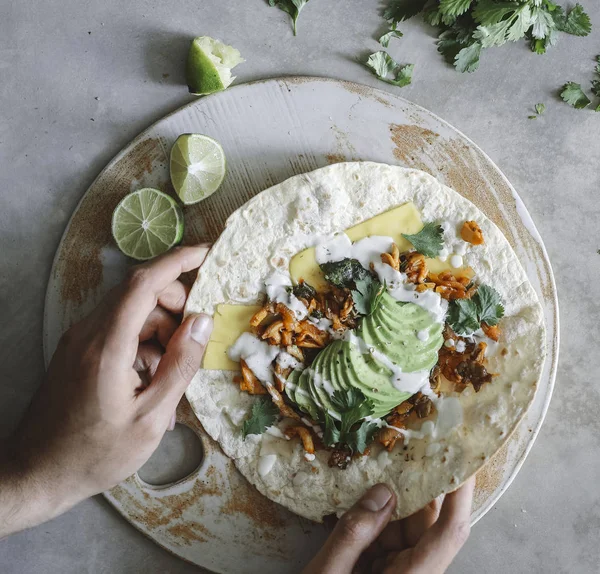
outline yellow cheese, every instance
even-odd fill
[[[231,360],[227,355],[227,350],[243,332],[250,331],[250,318],[262,307],[255,305],[235,305],[219,304],[214,315],[214,327],[205,353],[202,368],[213,370],[239,370],[239,364]]]
[[[204,369],[239,370],[239,365],[228,358],[227,350],[237,339],[241,333],[250,330],[249,321],[260,307],[256,306],[228,305],[222,304],[217,306],[213,332],[205,354],[203,365]],[[423,225],[419,212],[413,203],[406,203],[367,220],[349,229],[345,232],[353,242],[368,236],[376,235],[392,237],[401,252],[411,249],[412,245],[401,234],[414,234],[420,231]],[[296,284],[302,279],[319,291],[325,289],[328,285],[316,261],[314,248],[308,248],[292,257],[289,268],[292,281]],[[428,270],[437,274],[450,269],[455,276],[465,275],[469,277],[473,276],[473,271],[469,268],[459,270],[451,268],[449,262],[443,262],[437,259],[427,259]]]

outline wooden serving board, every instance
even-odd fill
[[[219,192],[199,204],[185,208],[185,244],[217,239],[229,214],[259,192],[287,178],[334,162],[369,160],[423,169],[475,203],[504,233],[523,264],[542,302],[546,317],[548,356],[534,404],[508,443],[478,475],[472,522],[483,517],[512,482],[533,444],[545,416],[552,393],[558,356],[558,309],[556,287],[544,245],[528,213],[512,186],[484,152],[459,131],[423,108],[392,94],[353,83],[313,77],[292,77],[249,83],[199,100],[167,116],[145,131],[112,160],[84,195],[70,221],[57,252],[48,287],[45,311],[45,358],[47,364],[63,331],[93,308],[105,292],[122,278],[129,263],[111,243],[110,217],[118,201],[129,192],[150,185],[172,194],[167,161],[170,149],[178,134],[189,132],[208,134],[222,143],[227,157],[229,171]],[[327,535],[327,528],[303,520],[263,497],[243,479],[216,443],[205,434],[186,400],[179,407],[178,420],[195,431],[203,443],[204,458],[198,469],[177,483],[161,487],[147,485],[136,474],[106,494],[107,498],[126,519],[161,546],[187,560],[217,572],[277,573],[298,571]]]

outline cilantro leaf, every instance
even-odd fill
[[[541,103],[539,103],[535,105],[536,114],[541,115],[545,112],[546,108],[545,104]]]
[[[471,73],[477,70],[479,66],[480,57],[482,46],[478,41],[469,46],[461,49],[456,55],[454,61],[454,65],[457,70],[462,73],[466,72]]]
[[[383,14],[384,19],[388,20],[394,23],[397,23],[408,19],[421,12],[424,8],[427,0],[389,0]]]
[[[450,325],[456,334],[463,336],[471,335],[475,331],[480,328],[481,322],[485,322],[491,326],[496,325],[504,315],[504,308],[500,296],[494,288],[482,284],[477,290],[476,294],[470,299],[460,299],[452,301],[448,309],[447,321]]]
[[[473,300],[469,299],[459,299],[451,302],[447,317],[448,322],[456,334],[461,335],[469,335],[478,329],[480,325],[477,319],[477,308]]]
[[[554,27],[545,37],[541,39],[535,38],[530,33],[526,34],[530,42],[530,47],[532,51],[538,54],[542,54],[546,53],[548,47],[552,47],[556,45],[558,40],[558,35],[557,31]]]
[[[363,454],[368,446],[373,440],[375,433],[380,429],[375,423],[371,422],[363,421],[359,427],[356,430],[348,432],[345,436],[346,443],[351,450]]]
[[[576,4],[574,8],[570,10],[567,15],[559,5],[553,12],[552,17],[558,30],[562,31],[569,34],[579,36],[587,36],[591,31],[592,25],[589,17],[580,4]]]
[[[340,431],[337,427],[335,419],[325,412],[325,429],[324,433],[323,438],[325,445],[331,447],[335,445],[340,442],[341,435]]]
[[[478,24],[485,26],[496,24],[503,20],[506,16],[515,10],[516,6],[514,2],[508,1],[497,2],[494,0],[480,0],[473,10],[473,17]]]
[[[592,102],[583,91],[580,84],[573,82],[569,82],[563,86],[563,90],[560,95],[565,102],[577,109],[584,109]]]
[[[347,445],[354,452],[363,452],[371,441],[378,428],[376,424],[362,420],[373,413],[373,403],[365,397],[363,393],[357,389],[350,388],[344,391],[335,391],[331,398],[332,405],[340,416],[340,421],[336,420],[327,413],[325,415],[325,424],[324,441],[327,446],[334,446],[339,443]],[[358,428],[351,430],[359,421],[363,421]]]
[[[396,25],[397,24],[393,23],[391,28],[388,32],[384,34],[379,38],[379,42],[382,46],[387,48],[391,39],[394,38],[400,38],[404,35],[402,32],[396,29]]]
[[[446,16],[458,16],[466,12],[469,8],[473,2],[473,0],[441,0],[439,9],[440,13]]]
[[[473,297],[473,301],[477,308],[479,322],[484,322],[491,326],[495,326],[504,315],[504,307],[501,301],[501,297],[497,291],[491,287],[486,285],[481,285]]]
[[[244,421],[242,428],[242,435],[244,439],[251,434],[261,434],[276,421],[279,415],[279,410],[270,399],[264,399],[260,400],[257,400],[253,403],[250,418]]]
[[[402,234],[405,239],[406,239],[414,246],[415,250],[427,257],[437,257],[443,246],[443,228],[438,223],[430,222],[425,224],[421,231],[415,234]]]
[[[591,87],[592,92],[595,96],[600,97],[600,55],[595,58],[597,63],[595,68],[595,72],[597,76],[592,82]]]
[[[384,51],[379,51],[370,55],[365,65],[370,68],[379,79],[388,83],[399,87],[403,87],[411,83],[414,65],[410,64],[403,66],[399,64]],[[391,79],[387,77],[391,75]]]
[[[308,2],[310,0],[269,0],[269,5],[272,7],[278,7],[283,11],[289,14],[292,19],[293,23],[293,31],[295,37],[297,34],[297,23],[300,13],[303,8]]]
[[[375,312],[379,305],[384,292],[385,286],[370,277],[367,279],[357,280],[355,283],[356,289],[352,291],[352,296],[355,308],[360,315],[369,315]]]

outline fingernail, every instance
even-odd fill
[[[213,319],[207,315],[201,314],[194,319],[192,324],[190,333],[192,338],[198,343],[205,346],[208,343],[213,326]]]
[[[174,412],[167,428],[167,431],[173,431],[175,427],[176,423],[176,416]]]
[[[384,508],[391,498],[392,497],[392,493],[386,485],[382,484],[378,484],[370,489],[363,497],[360,502],[360,505],[365,509],[372,512],[377,512]]]

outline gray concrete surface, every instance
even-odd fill
[[[80,197],[108,160],[150,123],[191,100],[183,83],[183,64],[189,38],[202,34],[218,37],[240,49],[248,62],[238,68],[238,82],[287,74],[304,74],[337,77],[398,91],[381,83],[355,62],[355,57],[378,49],[374,39],[381,28],[377,2],[313,0],[302,13],[298,37],[293,39],[285,14],[261,1],[183,0],[175,1],[3,0],[0,7],[0,378],[0,436],[8,436],[42,378],[42,318],[45,288],[54,252],[69,217]],[[468,543],[449,571],[456,573],[575,573],[598,572],[600,561],[600,383],[599,285],[600,213],[600,114],[572,109],[557,99],[557,89],[567,80],[589,83],[600,36],[600,6],[590,0],[584,2],[597,29],[585,40],[566,36],[548,56],[533,56],[522,43],[488,51],[477,74],[459,75],[437,55],[431,30],[416,21],[401,26],[406,35],[389,49],[400,61],[416,63],[414,84],[399,93],[436,113],[471,137],[494,159],[520,193],[545,240],[554,268],[560,294],[562,331],[561,359],[555,395],[539,439],[515,482],[490,513],[477,524]],[[103,499],[96,497],[55,520],[0,542],[0,571],[7,574],[40,573],[69,573],[199,572],[197,568],[166,553],[129,526]],[[527,120],[536,102],[546,102],[547,112],[541,119]]]

